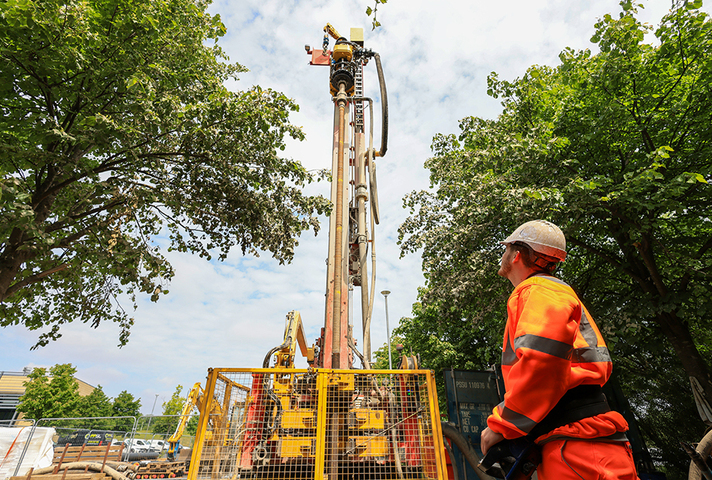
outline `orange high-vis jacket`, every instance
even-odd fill
[[[508,315],[503,341],[502,370],[506,393],[502,403],[495,408],[488,420],[489,428],[509,439],[527,435],[552,409],[567,391],[580,385],[604,385],[613,371],[610,355],[598,328],[590,315],[571,287],[557,278],[544,275],[536,275],[525,280],[514,289],[507,303]],[[558,428],[539,438],[538,444],[547,438],[563,436],[577,438],[621,437],[618,432],[626,432],[629,426],[619,413],[612,411]]]

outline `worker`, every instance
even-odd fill
[[[503,403],[495,407],[488,419],[488,427],[481,433],[481,449],[483,453],[502,440],[525,437],[534,441],[541,449],[541,463],[537,470],[539,480],[594,479],[637,479],[631,448],[625,433],[628,429],[627,421],[617,412],[610,410],[601,389],[611,375],[612,363],[602,336],[592,317],[571,287],[553,275],[556,268],[566,258],[566,241],[563,233],[555,224],[542,220],[535,220],[523,224],[501,243],[506,246],[498,274],[510,280],[514,287],[507,304],[508,316],[503,340],[502,370],[506,392]]]

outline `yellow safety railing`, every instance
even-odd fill
[[[446,469],[435,382],[430,370],[407,370],[257,369],[216,368],[209,370],[203,404],[189,470],[189,480],[254,478],[265,479],[364,480],[383,480],[446,479]]]

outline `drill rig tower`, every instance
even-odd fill
[[[330,218],[325,320],[320,351],[314,365],[326,368],[353,368],[351,349],[357,353],[349,320],[349,293],[355,285],[361,289],[362,334],[364,339],[362,362],[365,368],[370,368],[370,323],[374,294],[374,282],[372,277],[370,292],[367,263],[369,236],[366,217],[370,214],[372,240],[375,224],[379,223],[375,174],[375,158],[386,154],[388,125],[386,88],[379,54],[364,48],[363,29],[351,29],[351,40],[343,37],[328,23],[324,30],[323,50],[306,50],[312,57],[311,65],[328,65],[330,69],[329,83],[334,109],[331,200],[334,209]],[[363,69],[370,59],[375,59],[381,93],[382,117],[381,149],[377,152],[373,147],[373,100],[363,96]],[[365,106],[370,112],[368,149],[366,143],[364,111]],[[337,40],[332,53],[328,51],[329,35]],[[370,212],[366,208],[370,196]],[[374,260],[372,275],[376,272]]]
[[[210,368],[199,408],[201,413],[190,463],[189,480],[254,478],[268,480],[442,480],[447,477],[436,387],[432,371],[418,370],[415,361],[404,357],[399,370],[373,370],[370,365],[370,319],[374,294],[374,267],[367,269],[368,245],[379,220],[375,176],[375,158],[385,155],[388,125],[385,85],[379,54],[364,48],[362,29],[352,29],[349,41],[327,24],[322,50],[307,49],[313,65],[329,66],[329,90],[334,109],[331,199],[334,205],[330,220],[324,328],[316,344],[308,347],[300,313],[295,311],[287,313],[283,343],[268,352],[261,368]],[[377,151],[373,147],[373,101],[363,94],[363,69],[371,59],[376,64],[381,92],[382,118],[381,148]],[[349,290],[350,286],[361,288],[363,354],[357,351],[349,321]],[[295,369],[294,358],[298,349],[308,362],[308,369]],[[360,357],[363,369],[354,368],[353,355]],[[328,51],[329,37],[336,39],[333,51]]]

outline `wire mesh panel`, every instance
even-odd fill
[[[380,479],[384,480],[441,479],[445,478],[443,448],[435,386],[430,371],[256,369],[213,369],[209,373],[205,397],[189,474],[190,480],[234,478],[339,480]]]

